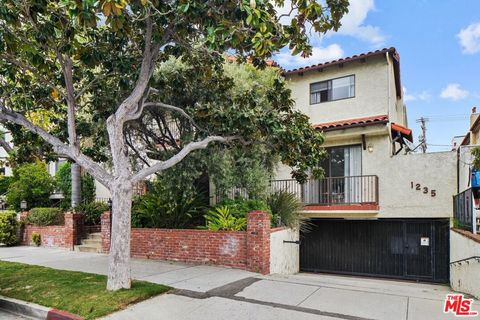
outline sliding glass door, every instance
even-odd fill
[[[305,193],[308,199],[312,203],[327,204],[332,205],[357,203],[361,202],[361,187],[362,180],[358,177],[362,175],[361,152],[362,150],[360,145],[333,147],[326,149],[328,155],[321,165],[325,171],[325,178],[317,181],[312,181],[305,186]]]

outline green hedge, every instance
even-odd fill
[[[18,222],[16,218],[16,211],[7,210],[5,211],[0,211],[0,243],[4,244],[9,246],[17,243],[17,236]]]
[[[29,211],[27,218],[27,223],[32,224],[38,226],[63,225],[64,225],[64,216],[63,211],[59,208],[34,208]]]

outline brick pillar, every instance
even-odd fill
[[[21,212],[20,212],[19,216],[19,220],[22,221],[26,221],[27,217],[29,213],[29,211],[23,211]]]
[[[65,247],[73,251],[75,245],[77,244],[81,235],[81,227],[83,220],[83,216],[81,213],[69,212],[64,213],[65,225],[64,223],[65,231]]]
[[[269,214],[263,211],[252,211],[247,216],[247,270],[264,274],[270,274],[270,225],[271,221]]]
[[[109,252],[110,247],[111,219],[111,214],[108,210],[101,215],[101,227],[102,247],[102,252],[107,253]]]

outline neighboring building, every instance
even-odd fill
[[[470,117],[470,125],[469,130],[463,138],[456,149],[458,162],[457,169],[457,194],[454,199],[454,214],[455,222],[462,224],[464,228],[468,228],[472,233],[480,233],[480,211],[478,210],[479,204],[475,205],[473,197],[474,193],[472,191],[478,190],[477,186],[472,186],[474,170],[472,166],[473,158],[471,150],[476,147],[480,147],[480,113],[478,113],[476,107],[473,107]]]
[[[309,116],[313,125],[324,134],[328,158],[321,165],[325,170],[325,178],[320,180],[311,179],[305,185],[300,185],[290,178],[290,167],[281,166],[272,185],[273,190],[285,189],[296,193],[305,203],[305,215],[313,219],[314,231],[304,234],[300,247],[300,270],[307,271],[371,275],[431,281],[448,281],[448,233],[452,211],[452,197],[456,192],[456,156],[454,152],[431,153],[411,153],[408,146],[412,147],[412,132],[408,127],[400,76],[400,60],[398,52],[394,48],[390,48],[284,72],[284,76],[289,82],[296,108]]]

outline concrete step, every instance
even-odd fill
[[[88,238],[86,239],[92,239],[101,240],[101,233],[90,233],[89,235],[88,233]]]
[[[92,246],[97,247],[101,247],[102,244],[102,240],[100,239],[94,239],[86,238],[88,239],[84,239],[80,242],[84,245]]]
[[[101,248],[99,248],[87,245],[78,245],[74,246],[74,248],[75,251],[84,252],[99,253],[101,252]]]

